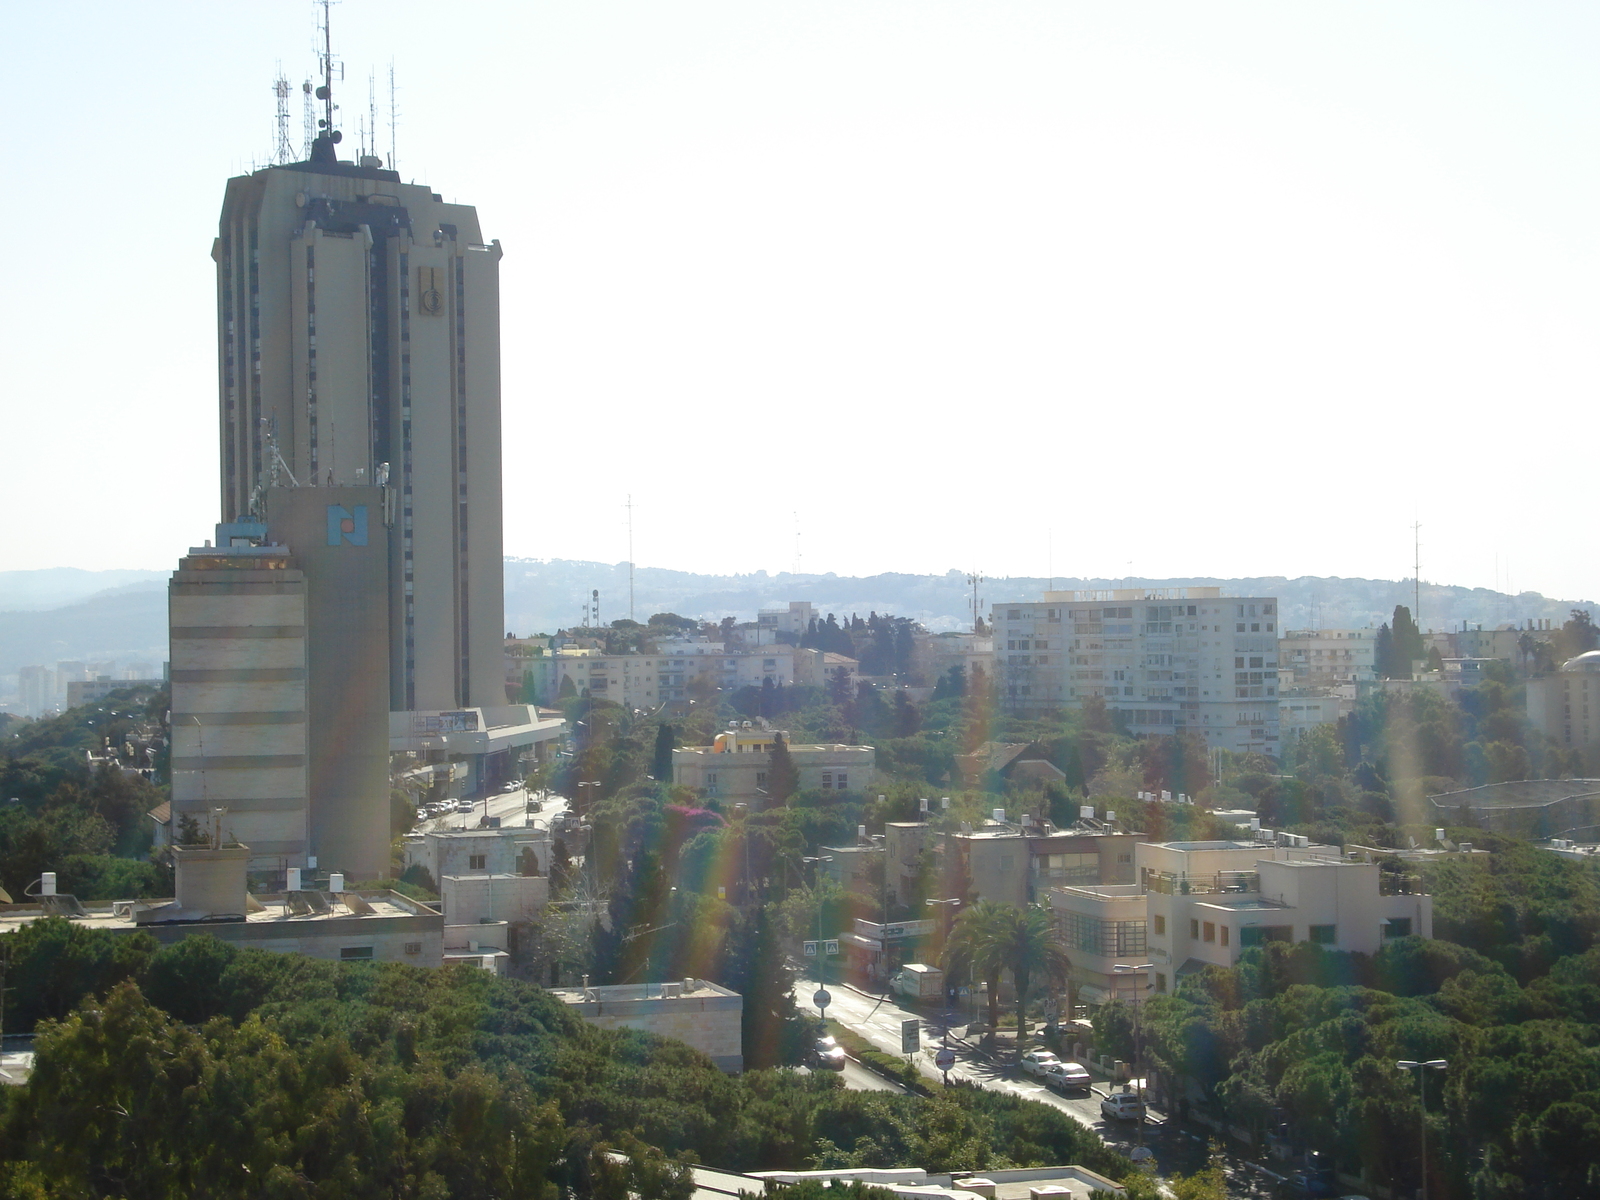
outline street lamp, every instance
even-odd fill
[[[1427,1070],[1444,1071],[1448,1065],[1447,1060],[1436,1059],[1422,1062],[1407,1060],[1396,1061],[1397,1068],[1408,1072],[1416,1071],[1419,1082],[1419,1103],[1421,1111],[1420,1127],[1420,1151],[1421,1157],[1419,1163],[1420,1179],[1419,1200],[1427,1200],[1426,1131],[1426,1114],[1425,1083]]]
[[[1144,1075],[1142,1061],[1141,990],[1147,990],[1150,985],[1146,982],[1143,989],[1136,987],[1134,992],[1135,1054],[1134,1070],[1136,1091],[1142,1107],[1144,1102],[1143,1093]],[[1129,964],[1117,963],[1112,966],[1113,973],[1121,975],[1147,972],[1153,969],[1154,965],[1150,963],[1140,964]],[[1142,1143],[1143,1131],[1143,1116],[1140,1120],[1140,1135]]]

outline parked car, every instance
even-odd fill
[[[1060,1061],[1054,1052],[1046,1050],[1037,1050],[1029,1052],[1022,1057],[1020,1064],[1021,1070],[1026,1074],[1043,1077],[1049,1068],[1058,1065]]]
[[[832,1035],[818,1039],[810,1057],[810,1064],[814,1069],[843,1070],[848,1058],[847,1054]]]
[[[501,790],[506,793],[516,792],[522,789],[522,784],[518,782],[512,781],[504,784]]]
[[[1101,1114],[1108,1119],[1143,1121],[1145,1114],[1145,1106],[1142,1100],[1137,1094],[1130,1092],[1108,1094],[1100,1103]]]
[[[462,799],[455,804],[454,811],[458,813],[469,814],[473,812],[475,807],[474,803],[470,800]]]
[[[1045,1085],[1053,1090],[1064,1092],[1089,1090],[1092,1082],[1090,1074],[1082,1065],[1074,1062],[1059,1062],[1048,1068],[1042,1077]]]

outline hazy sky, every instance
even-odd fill
[[[633,495],[637,562],[703,571],[791,570],[819,572],[984,570],[988,575],[1409,575],[1413,520],[1422,522],[1423,576],[1443,582],[1598,596],[1590,435],[1596,385],[1600,7],[1592,3],[872,3],[408,3],[347,0],[333,8],[336,45],[347,65],[342,150],[355,154],[370,69],[399,75],[399,170],[479,209],[485,234],[502,240],[507,553],[535,557],[626,559],[625,497]],[[1,567],[168,567],[217,520],[214,280],[209,251],[226,178],[271,156],[275,63],[298,83],[313,67],[314,12],[306,3],[10,3],[4,206],[11,250],[0,306]]]

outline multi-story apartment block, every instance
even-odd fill
[[[1587,770],[1593,771],[1600,763],[1600,651],[1589,651],[1566,661],[1556,673],[1530,680],[1526,687],[1526,707],[1530,724],[1565,749],[1577,749],[1583,754]]]
[[[1278,657],[1281,669],[1293,672],[1293,685],[1297,687],[1328,687],[1374,679],[1376,630],[1370,629],[1286,630],[1278,641]]]
[[[991,613],[1001,704],[1014,713],[1037,713],[1079,706],[1097,696],[1132,733],[1157,735],[1185,731],[1201,734],[1211,746],[1237,751],[1279,753],[1277,600],[1271,597],[1224,597],[1216,587],[1046,592],[1039,601],[996,605]]]
[[[539,702],[552,704],[566,694],[611,700],[630,708],[652,709],[665,702],[681,702],[718,692],[771,683],[780,687],[794,684],[795,650],[787,645],[765,646],[750,650],[731,650],[721,643],[663,643],[654,654],[608,654],[598,649],[565,647],[518,660],[532,681]]]

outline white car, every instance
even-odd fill
[[[473,812],[475,807],[474,802],[464,799],[457,802],[454,809],[456,813],[469,814]]]
[[[1042,1077],[1046,1086],[1057,1091],[1086,1091],[1090,1089],[1092,1080],[1089,1072],[1080,1064],[1073,1062],[1059,1062],[1047,1068]]]
[[[1024,1073],[1041,1077],[1045,1075],[1051,1067],[1059,1065],[1060,1061],[1054,1052],[1046,1050],[1030,1051],[1021,1058],[1020,1067]]]
[[[1130,1092],[1108,1094],[1100,1103],[1101,1115],[1109,1119],[1143,1121],[1145,1116],[1145,1107],[1141,1097]]]

